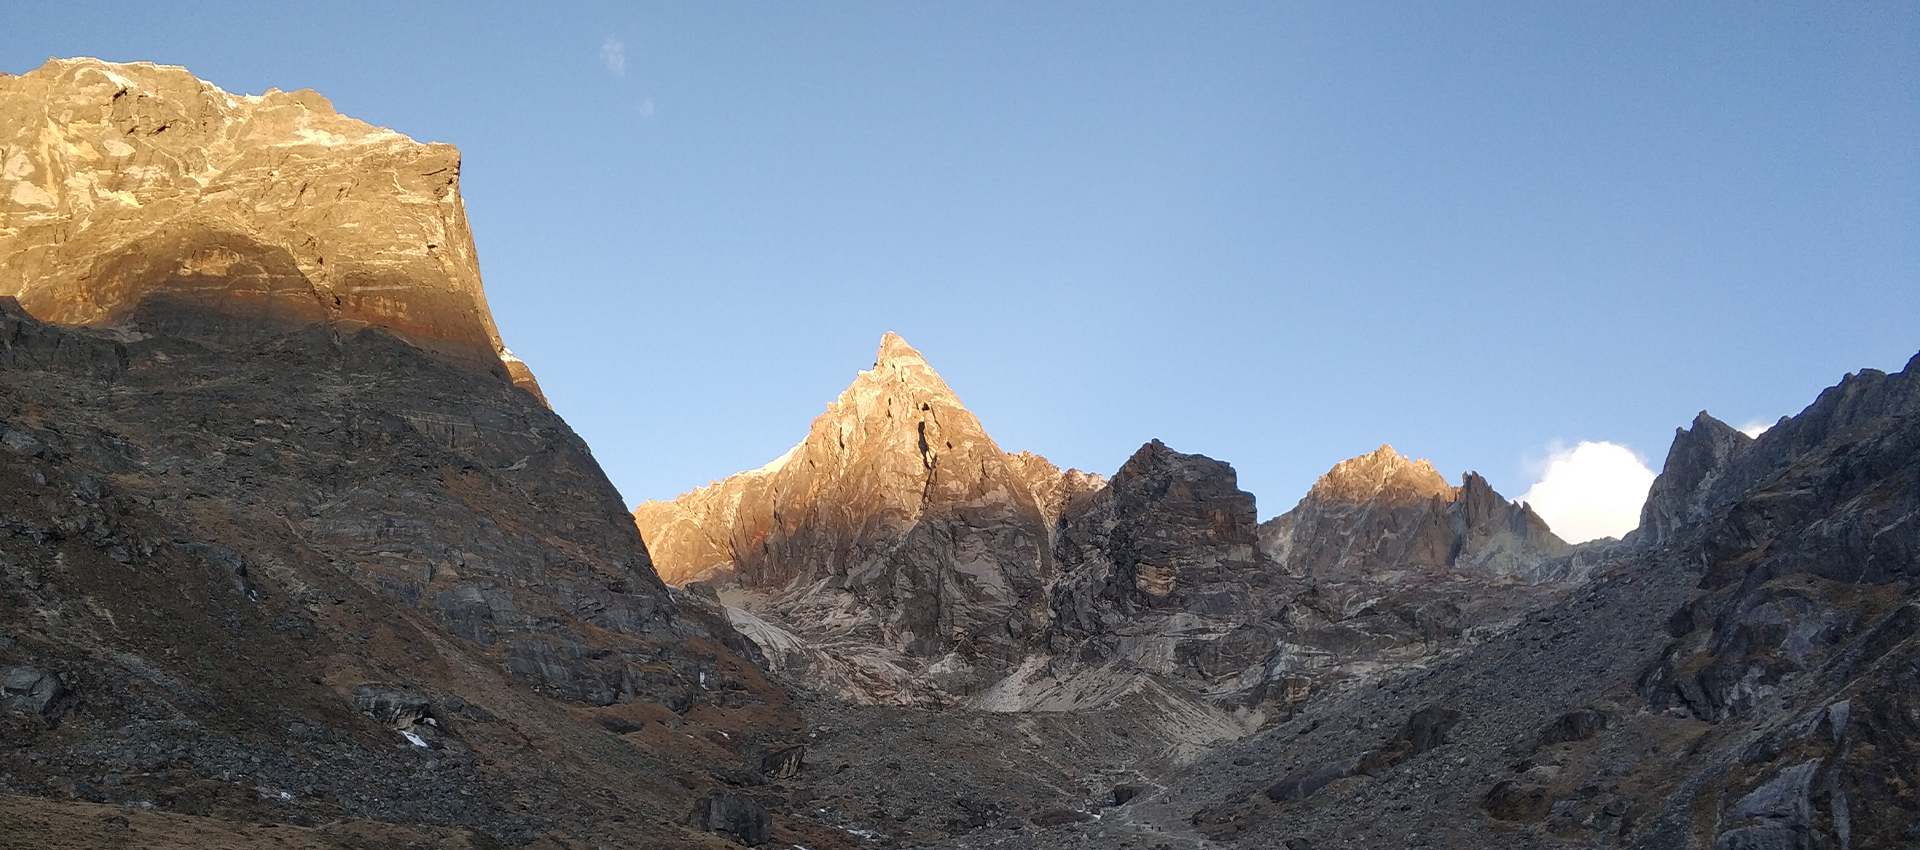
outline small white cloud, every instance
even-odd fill
[[[1540,479],[1519,498],[1529,504],[1562,539],[1576,543],[1606,537],[1620,537],[1637,527],[1641,508],[1656,474],[1638,454],[1622,444],[1600,441],[1583,441],[1572,447],[1551,452]]]
[[[1763,433],[1771,428],[1774,423],[1769,421],[1761,420],[1753,420],[1739,427],[1740,431],[1753,438],[1757,438]]]
[[[617,76],[624,76],[626,72],[626,57],[624,43],[616,37],[608,36],[603,42],[600,49],[600,54],[602,62],[607,71]]]
[[[654,100],[649,96],[641,102],[638,108],[640,116],[644,119],[651,119],[655,114],[656,108]]]

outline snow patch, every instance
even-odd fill
[[[804,445],[804,441],[795,445],[781,455],[758,468],[752,470],[750,474],[763,475],[769,475],[777,472],[785,467],[793,458],[797,457]]]
[[[410,730],[400,730],[400,734],[411,744],[416,747],[423,748],[428,748],[431,746],[422,737]]]

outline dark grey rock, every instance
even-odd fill
[[[50,722],[57,721],[69,692],[57,674],[30,666],[15,666],[6,669],[0,680],[0,700],[10,710],[33,715]]]
[[[426,695],[414,690],[394,686],[375,684],[367,684],[356,687],[352,700],[356,709],[381,723],[397,729],[410,729],[434,719],[433,703]]]
[[[704,798],[697,807],[694,816],[695,824],[708,831],[726,834],[745,846],[757,846],[769,840],[771,827],[769,812],[762,804],[749,797],[727,792],[715,792]]]

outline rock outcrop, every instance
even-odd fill
[[[1238,489],[1231,465],[1203,456],[1180,453],[1155,440],[1137,451],[1102,490],[1074,502],[1056,528],[1055,558],[1061,573],[1053,588],[1049,646],[1054,676],[1067,680],[1119,670],[1156,676],[1215,704],[1276,707],[1283,712],[1311,693],[1442,652],[1476,626],[1490,627],[1559,592],[1560,583],[1522,580],[1514,574],[1534,575],[1560,545],[1531,512],[1500,499],[1478,475],[1469,474],[1462,488],[1449,487],[1430,466],[1384,451],[1341,463],[1288,515],[1256,526],[1254,496]]]
[[[1204,456],[1178,453],[1155,439],[1136,452],[1095,496],[1078,501],[1061,519],[1061,536],[1055,552],[1067,585],[1081,585],[1091,596],[1057,595],[1055,625],[1080,623],[1093,612],[1079,603],[1097,599],[1123,613],[1152,607],[1177,608],[1188,611],[1231,608],[1233,600],[1195,594],[1199,588],[1235,579],[1244,580],[1262,568],[1256,556],[1256,515],[1253,495],[1239,489],[1231,466]]]
[[[325,97],[307,90],[248,96],[230,94],[176,66],[56,59],[22,76],[0,75],[0,291],[41,321],[110,326],[123,324],[141,304],[155,298],[192,302],[200,320],[380,328],[438,353],[505,376],[537,394],[530,371],[503,346],[484,297],[476,254],[459,192],[460,153],[448,144],[425,144],[337,113]]]
[[[1451,486],[1429,462],[1408,459],[1384,444],[1374,451],[1339,463],[1319,479],[1294,509],[1262,525],[1260,535],[1265,552],[1294,574],[1330,581],[1379,576],[1394,571],[1459,571],[1494,577],[1539,578],[1534,569],[1547,559],[1570,550],[1527,505],[1505,501],[1478,473],[1468,472],[1459,487]]]
[[[1205,456],[1177,452],[1155,439],[1137,451],[1100,491],[1075,502],[1060,519],[1054,552],[1062,576],[1051,591],[1050,648],[1083,661],[1124,659],[1130,669],[1164,675],[1176,675],[1194,664],[1208,677],[1257,663],[1266,651],[1254,641],[1252,658],[1221,668],[1218,641],[1249,621],[1256,621],[1272,601],[1271,584],[1283,576],[1257,551],[1255,497],[1239,489],[1232,466]]]
[[[1696,523],[1704,517],[1722,477],[1733,467],[1734,461],[1754,440],[1702,410],[1688,428],[1677,429],[1660,475],[1654,480],[1642,509],[1640,524],[1633,533],[1635,539],[1657,544],[1672,538],[1679,529]]]

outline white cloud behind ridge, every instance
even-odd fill
[[[1621,537],[1638,526],[1640,511],[1656,474],[1638,454],[1623,444],[1603,441],[1583,441],[1573,446],[1551,451],[1539,479],[1519,498],[1533,507],[1559,537],[1575,544],[1605,537]]]

